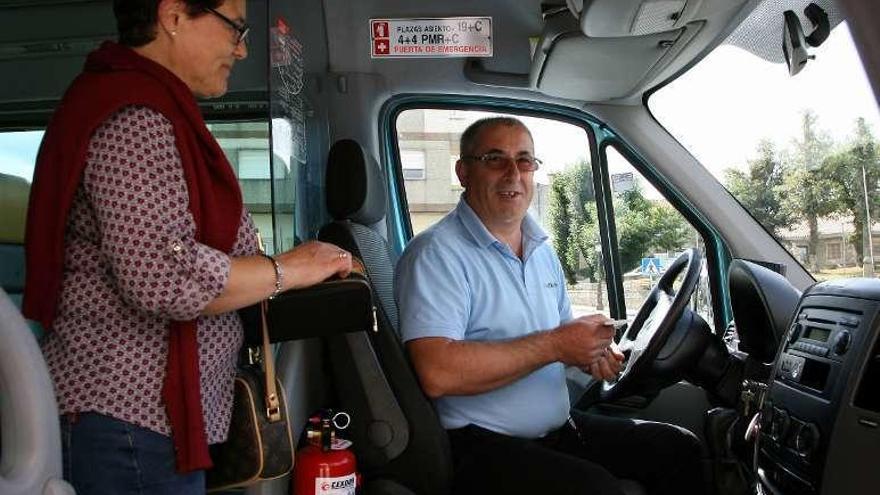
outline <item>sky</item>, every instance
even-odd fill
[[[652,96],[648,104],[657,119],[708,169],[717,177],[723,177],[724,169],[733,167],[744,169],[748,160],[755,158],[758,143],[763,138],[771,139],[780,150],[799,135],[803,110],[810,108],[816,113],[818,126],[838,142],[845,142],[854,130],[856,117],[866,118],[876,136],[880,136],[880,112],[846,25],[840,24],[820,47],[811,50],[817,59],[809,61],[802,71],[794,77],[789,76],[786,65],[769,63],[739,48],[727,45],[719,47],[691,70]]]
[[[36,154],[42,137],[42,131],[29,131],[26,132],[0,133],[0,173],[15,175],[30,181],[32,176],[34,163],[36,158]]]
[[[784,64],[773,64],[733,45],[722,45],[690,70],[650,97],[648,105],[655,117],[717,178],[723,181],[725,168],[746,169],[748,160],[755,158],[758,144],[764,138],[774,141],[778,151],[786,148],[799,134],[803,111],[808,108],[817,114],[819,128],[840,143],[845,142],[852,133],[856,118],[865,117],[876,136],[880,137],[880,113],[847,27],[844,23],[836,27],[821,46],[810,51],[815,57],[793,78]],[[546,163],[536,174],[536,182],[550,183],[549,176],[580,158],[587,159],[588,151],[579,144],[586,142],[583,131],[572,125],[541,119],[523,118],[535,137],[536,155]],[[634,170],[623,157],[609,157],[610,173]],[[642,181],[646,196],[660,198],[659,193]]]

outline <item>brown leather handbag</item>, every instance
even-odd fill
[[[291,471],[294,463],[294,444],[288,416],[287,400],[284,389],[275,376],[274,360],[266,322],[266,301],[260,302],[262,337],[262,352],[249,352],[249,363],[241,367],[235,379],[234,403],[229,433],[226,442],[210,446],[210,455],[215,466],[206,472],[206,483],[208,492],[246,486],[261,481],[283,477]]]

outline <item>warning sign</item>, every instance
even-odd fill
[[[417,19],[370,19],[372,41],[371,46],[371,58],[429,57],[489,57],[493,56],[492,27],[492,17],[457,17],[451,18]]]

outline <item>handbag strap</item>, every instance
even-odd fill
[[[275,377],[274,357],[269,338],[267,320],[266,314],[267,310],[267,301],[263,300],[260,304],[261,324],[263,343],[263,360],[264,368],[267,415],[269,422],[276,422],[282,420],[282,415],[280,409],[280,404]]]
[[[267,318],[268,304],[267,300],[260,301],[261,326],[263,354],[263,362],[264,368],[267,415],[269,422],[276,422],[282,420],[282,415],[280,409],[280,403],[275,376],[274,356],[272,350],[268,330]],[[352,257],[353,266],[352,267],[353,272],[366,276],[364,265],[359,259]],[[263,244],[258,232],[257,239],[260,252],[263,252]],[[375,313],[374,315],[374,331],[375,329]]]
[[[260,303],[261,328],[262,336],[262,348],[265,384],[265,398],[267,419],[271,423],[280,421],[282,417],[275,375],[274,356],[269,337],[267,319],[268,301],[264,299]],[[256,234],[257,246],[261,255],[265,253],[264,245],[259,230]]]

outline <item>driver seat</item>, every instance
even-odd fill
[[[366,275],[372,287],[377,321],[377,330],[332,337],[327,340],[328,353],[339,405],[352,417],[351,435],[359,467],[366,481],[366,492],[371,495],[446,495],[451,493],[453,468],[448,438],[429,400],[423,393],[399,338],[397,306],[393,296],[393,261],[386,240],[375,229],[386,213],[386,191],[382,173],[376,161],[356,141],[345,139],[336,142],[330,149],[326,173],[326,205],[334,220],[319,231],[318,239],[336,244],[363,260]],[[624,480],[622,487],[625,495],[646,495],[645,490],[636,482]]]
[[[422,391],[398,337],[398,314],[393,295],[394,264],[385,238],[372,228],[384,218],[386,210],[386,194],[382,173],[376,161],[355,141],[346,139],[336,142],[330,149],[326,173],[326,205],[334,220],[320,230],[318,238],[346,249],[364,262],[366,276],[372,288],[376,317],[376,330],[331,337],[327,339],[328,353],[339,405],[352,416],[351,436],[359,468],[367,482],[367,493],[387,495],[448,495],[451,491],[452,465],[448,439],[430,402]]]

